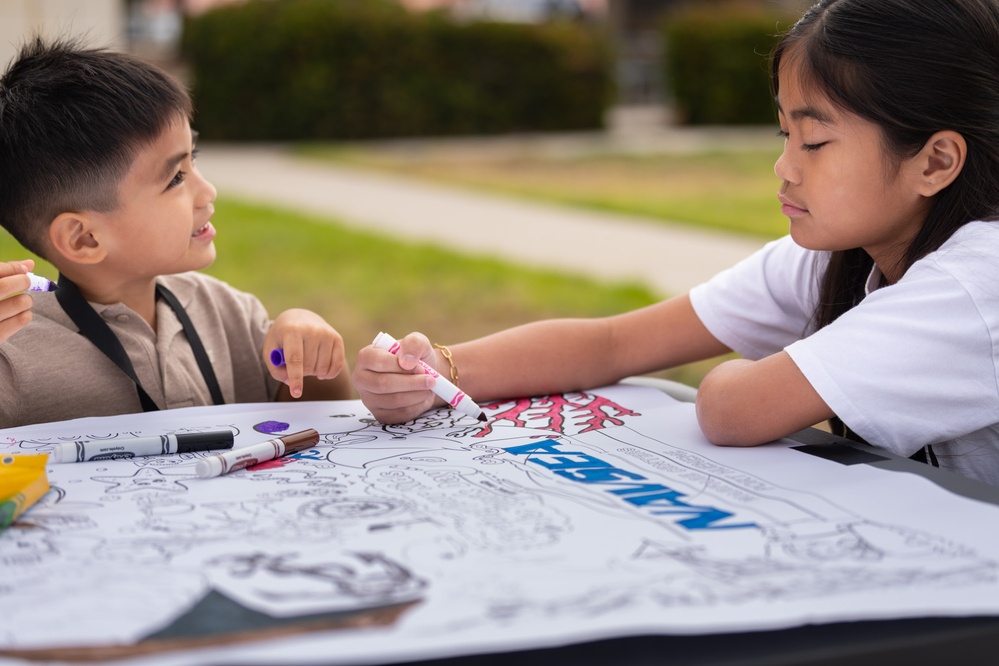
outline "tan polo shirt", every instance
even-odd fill
[[[51,293],[34,294],[33,321],[0,346],[0,428],[82,417],[142,412],[133,381],[77,330]],[[185,308],[205,346],[226,403],[263,402],[274,399],[280,384],[270,376],[262,358],[262,343],[271,321],[260,300],[205,274],[193,272],[158,278],[174,294]],[[121,342],[144,389],[161,409],[213,404],[211,397],[179,320],[162,299],[157,302],[157,331],[152,330],[145,320],[123,304],[92,304]]]

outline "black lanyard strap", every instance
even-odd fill
[[[131,362],[121,343],[107,324],[83,297],[76,285],[61,274],[58,280],[59,289],[55,291],[56,298],[62,308],[79,329],[81,333],[124,372],[134,383],[144,412],[159,411],[158,407],[142,386]],[[157,284],[157,295],[166,301],[180,321],[215,405],[224,404],[224,400],[215,374],[205,349],[190,318],[174,294],[165,287]]]
[[[200,370],[203,376],[215,405],[226,404],[206,350],[188,314],[174,294],[162,284],[157,284],[157,294],[166,301],[180,321],[187,337]]]

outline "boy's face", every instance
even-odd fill
[[[202,177],[194,164],[194,143],[191,129],[186,119],[179,115],[152,144],[138,148],[136,157],[119,190],[119,206],[113,211],[102,216],[106,219],[108,232],[104,237],[108,252],[106,262],[127,279],[151,279],[157,276],[202,269],[214,262],[216,252],[213,242],[216,232],[210,221],[214,211],[213,202],[216,197],[215,187]]]

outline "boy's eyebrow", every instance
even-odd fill
[[[180,163],[189,156],[193,156],[196,151],[196,146],[198,138],[198,132],[192,130],[192,147],[191,151],[178,154],[167,160],[162,171],[161,179],[171,179]]]
[[[170,158],[164,163],[160,178],[164,180],[172,179],[176,172],[178,165],[191,154],[189,151],[185,151]]]

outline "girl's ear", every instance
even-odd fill
[[[85,213],[68,212],[58,215],[53,221],[49,229],[49,240],[56,253],[67,260],[77,264],[96,264],[103,260],[106,254],[105,249],[100,241],[100,223],[91,216]]]
[[[931,136],[924,146],[917,159],[921,170],[921,181],[918,187],[919,193],[926,197],[932,197],[953,182],[963,169],[967,152],[967,146],[964,138],[960,133],[950,130],[942,130]]]

